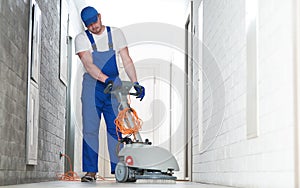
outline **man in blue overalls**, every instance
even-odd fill
[[[83,171],[87,173],[81,179],[82,182],[90,182],[96,180],[95,176],[98,171],[99,130],[101,113],[102,115],[103,113],[107,128],[107,133],[108,148],[110,157],[111,169],[111,173],[115,174],[115,167],[118,161],[115,150],[118,140],[118,136],[116,132],[114,121],[118,112],[118,101],[110,94],[104,94],[105,87],[110,83],[112,83],[114,88],[122,85],[119,75],[116,56],[120,54],[125,71],[132,82],[134,82],[134,87],[138,94],[138,98],[142,100],[145,94],[145,88],[137,83],[136,71],[133,63],[128,51],[126,40],[121,30],[117,28],[102,25],[101,16],[94,7],[85,7],[81,12],[81,18],[88,30],[77,35],[75,41],[75,51],[81,60],[86,70],[86,72],[83,77],[81,98],[82,104],[83,130],[83,151],[82,155],[83,161]]]

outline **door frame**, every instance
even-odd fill
[[[75,129],[74,125],[72,121],[71,113],[73,106],[71,102],[71,89],[72,67],[72,63],[73,41],[72,43],[73,38],[71,36],[67,36],[67,41],[66,39],[67,45],[67,52],[68,56],[67,61],[67,83],[66,90],[67,94],[66,99],[66,117],[65,136],[65,154],[67,154],[70,158],[70,160],[71,164],[68,163],[70,161],[66,160],[65,161],[64,166],[65,172],[72,169],[69,169],[70,164],[74,167],[74,160],[75,140]]]
[[[193,4],[192,0],[189,4],[189,8],[187,18],[185,24],[185,83],[185,91],[184,95],[185,107],[185,118],[184,122],[186,126],[185,131],[185,169],[184,171],[185,175],[184,175],[186,180],[192,181],[192,127],[193,115],[192,111],[193,107],[193,97],[192,93],[193,75],[193,30]]]
[[[300,181],[300,137],[300,106],[300,11],[300,3],[298,0],[294,0],[294,15],[293,13],[294,20],[294,24],[293,35],[295,39],[294,42],[294,70],[295,88],[294,92],[295,104],[295,115],[294,113],[295,119],[295,129],[294,133],[295,139],[295,169],[295,188],[300,186]]]

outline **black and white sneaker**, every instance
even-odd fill
[[[96,181],[96,177],[94,176],[92,176],[87,173],[88,174],[84,175],[81,179],[81,182],[95,182]]]

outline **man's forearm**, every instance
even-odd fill
[[[93,78],[102,82],[106,82],[104,81],[109,77],[103,73],[102,72],[93,62],[93,60],[91,54],[88,52],[80,52],[78,54],[86,70]]]
[[[132,63],[127,64],[124,68],[125,68],[125,71],[129,78],[132,82],[137,82],[136,70],[134,64]]]
[[[137,82],[136,70],[132,60],[129,54],[128,49],[126,46],[125,48],[124,48],[120,50],[120,54],[122,59],[123,65],[125,69],[125,71],[127,75],[130,79],[133,82]]]
[[[103,73],[95,64],[89,64],[85,67],[87,71],[93,78],[102,82],[106,82],[104,81],[109,77]]]

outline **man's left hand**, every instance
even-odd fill
[[[141,102],[144,97],[145,95],[145,88],[143,86],[139,85],[139,83],[138,82],[134,82],[134,89],[136,90],[137,96],[136,98],[140,98],[140,100]]]

